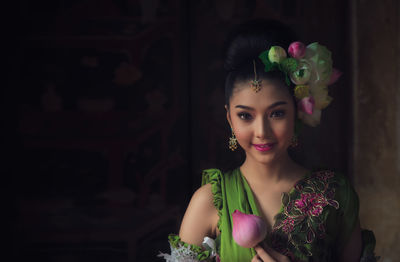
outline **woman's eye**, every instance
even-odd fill
[[[253,117],[248,113],[238,113],[238,117],[243,120],[249,120]]]
[[[285,111],[283,110],[276,110],[278,111],[273,111],[270,116],[270,117],[275,118],[280,118],[284,116],[285,115]]]

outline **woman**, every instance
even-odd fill
[[[160,255],[170,261],[360,261],[361,257],[375,261],[373,253],[374,240],[372,232],[366,231],[362,234],[358,218],[358,197],[348,180],[343,176],[328,170],[308,170],[292,160],[288,153],[288,148],[296,142],[297,131],[300,121],[313,127],[319,123],[322,109],[329,105],[331,99],[327,93],[327,85],[335,81],[338,76],[337,71],[333,71],[329,51],[324,47],[315,43],[306,48],[299,42],[293,43],[296,39],[288,28],[276,22],[265,22],[255,21],[239,26],[230,37],[226,51],[225,66],[228,71],[225,86],[227,120],[232,130],[229,146],[234,151],[239,144],[245,152],[245,160],[241,166],[223,174],[217,169],[205,170],[203,174],[203,185],[194,194],[185,213],[178,236],[170,235],[171,255]],[[267,225],[268,233],[265,239],[253,248],[244,248],[237,244],[232,236],[233,229],[232,215],[235,210],[260,216]],[[290,58],[284,51],[289,50]]]

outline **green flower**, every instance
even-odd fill
[[[292,58],[285,58],[281,61],[280,65],[285,73],[290,73],[296,71],[298,67],[298,63],[296,59]]]
[[[293,71],[290,75],[291,81],[297,85],[305,85],[310,80],[311,74],[311,67],[310,63],[303,59],[302,58],[298,64],[297,70]]]
[[[268,54],[268,58],[271,63],[278,63],[278,65],[281,61],[287,57],[286,51],[283,48],[279,46],[272,46],[269,50]]]

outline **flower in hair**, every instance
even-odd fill
[[[297,69],[291,72],[290,77],[291,80],[294,84],[299,85],[303,85],[307,83],[310,80],[311,76],[311,65],[304,59],[300,59]]]
[[[282,47],[278,46],[273,46],[269,49],[268,54],[268,58],[272,63],[276,63],[278,64],[282,62],[287,56],[286,52],[285,51]]]
[[[314,114],[313,113],[315,102],[314,98],[311,96],[307,96],[309,97],[305,97],[298,102],[299,109],[304,112],[310,115]]]
[[[329,82],[332,71],[332,64],[331,53],[326,47],[319,44],[316,42],[307,46],[306,51],[305,58],[310,64],[312,68],[311,72],[312,72],[310,80],[311,83],[322,83],[326,84]]]
[[[272,46],[270,49],[263,52],[259,55],[259,57],[265,66],[264,71],[267,72],[272,71],[279,70],[285,73],[285,81],[288,86],[290,86],[289,74],[296,70],[298,66],[297,60],[293,58],[287,58],[286,51],[282,47],[278,46]]]
[[[342,73],[338,70],[332,67],[331,52],[324,46],[316,42],[306,46],[301,42],[296,41],[289,45],[288,51],[289,57],[283,48],[279,46],[273,46],[269,49],[261,53],[259,57],[265,66],[265,72],[280,70],[285,74],[285,81],[288,86],[292,83],[295,85],[294,92],[298,105],[298,116],[301,121],[311,126],[317,126],[320,122],[321,114],[321,110],[326,108],[330,104],[333,99],[328,94],[328,85],[332,84],[338,80]]]
[[[300,42],[296,41],[298,42],[294,42],[289,46],[288,51],[290,56],[296,59],[300,59],[304,57],[305,56],[305,52],[306,48],[304,44],[301,42]]]

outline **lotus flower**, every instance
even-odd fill
[[[267,227],[264,221],[258,216],[250,214],[245,214],[237,210],[236,209],[232,215],[233,225],[233,230],[232,235],[237,244],[243,247],[248,248],[254,248],[257,244],[265,239],[267,232]]]
[[[310,92],[313,97],[315,102],[314,107],[317,109],[324,109],[331,103],[332,99],[333,98],[328,95],[328,87],[325,85],[312,85],[310,89]]]
[[[313,113],[314,105],[315,105],[315,101],[313,97],[311,96],[307,97],[306,97],[300,100],[298,104],[300,110],[310,115],[314,114]]]
[[[333,68],[328,85],[330,85],[334,83],[339,79],[342,74],[342,72],[335,68]]]
[[[275,63],[274,62],[279,64],[281,61],[287,57],[286,51],[281,47],[279,46],[272,46],[269,51],[268,54],[268,59],[269,59],[271,63]]]
[[[307,83],[310,79],[311,75],[311,66],[309,62],[303,59],[301,59],[298,64],[297,70],[291,73],[290,76],[291,79],[293,83],[294,83],[297,85],[303,85]]]
[[[306,48],[304,44],[302,42],[298,42],[298,41],[290,44],[288,50],[289,55],[294,58],[299,59],[303,58],[305,56],[305,52]]]
[[[297,99],[300,100],[304,98],[309,96],[310,95],[309,88],[310,90],[309,86],[305,85],[297,85],[294,90],[294,94]]]
[[[304,58],[309,62],[312,68],[312,74],[310,80],[311,83],[320,84],[327,84],[330,79],[332,71],[332,64],[331,53],[326,47],[315,42],[307,46],[306,53]]]

